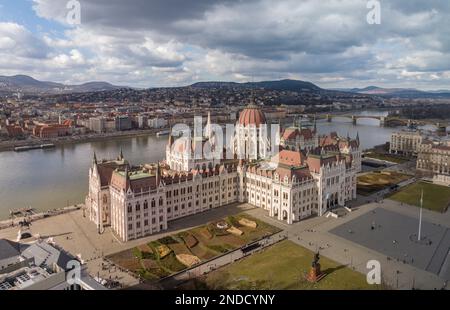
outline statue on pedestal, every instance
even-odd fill
[[[309,282],[317,282],[323,278],[326,275],[321,272],[321,266],[319,262],[320,258],[319,252],[318,252],[314,254],[314,258],[312,263],[310,271],[306,278]]]

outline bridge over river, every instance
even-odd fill
[[[364,115],[341,113],[328,113],[324,114],[303,114],[302,116],[311,119],[309,120],[320,119],[325,119],[330,122],[335,118],[348,118],[355,126],[359,119],[374,119],[379,120],[381,126],[414,126],[435,125],[439,129],[446,128],[450,124],[447,122],[438,122],[431,120],[416,120],[398,117],[397,116],[369,115]]]

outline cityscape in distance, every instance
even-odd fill
[[[185,1],[21,0],[0,2],[0,291],[96,290],[125,292],[135,289],[158,299],[156,305],[211,307],[223,305],[276,305],[299,304],[312,289],[326,296],[336,289],[356,298],[362,291],[427,290],[448,290],[450,277],[450,40],[448,35],[450,7],[447,1],[290,1]]]

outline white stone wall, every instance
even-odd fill
[[[418,132],[395,132],[397,133],[392,133],[391,137],[390,146],[390,152],[397,154],[413,154],[417,153],[419,149],[423,139],[422,135]]]
[[[317,135],[313,136],[312,139],[305,139],[304,136],[299,136],[298,134],[295,139],[285,140],[286,139],[281,139],[281,145],[285,147],[289,147],[289,149],[294,150],[303,150],[307,152],[319,146],[319,139]]]
[[[238,158],[247,160],[266,159],[269,154],[270,146],[268,138],[267,128],[263,127],[256,127],[255,125],[245,126],[238,124],[236,126],[236,133],[234,143],[235,147],[234,151],[238,156]]]
[[[221,174],[209,177],[195,176],[193,180],[160,186],[158,190],[136,194],[131,192],[127,193],[118,191],[112,187],[110,188],[111,204],[111,227],[115,234],[123,241],[127,241],[153,234],[167,229],[169,221],[199,213],[214,208],[237,202],[239,195],[239,184],[237,172],[228,173],[224,170]]]
[[[321,216],[325,214],[331,207],[344,206],[346,201],[356,198],[356,168],[346,169],[345,160],[331,165],[322,166],[319,172],[313,174],[317,184],[317,195],[318,215]]]

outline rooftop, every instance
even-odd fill
[[[130,171],[128,174],[130,180],[137,180],[150,177],[155,176],[155,174],[148,172],[150,171],[144,170],[143,169],[141,170]],[[121,170],[117,171],[116,172],[123,177],[125,176],[125,171]]]
[[[20,255],[20,244],[17,243],[9,240],[4,239],[0,239],[0,260],[9,258]]]

